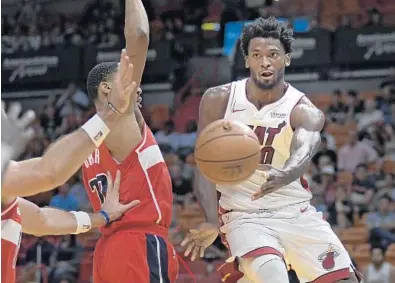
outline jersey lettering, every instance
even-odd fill
[[[107,175],[103,173],[99,174],[96,177],[89,180],[89,185],[92,192],[96,192],[101,203],[102,204],[103,204],[105,200],[105,196],[107,189],[108,182],[107,179]]]
[[[283,127],[285,127],[286,123],[284,120],[283,122],[279,124],[276,128],[269,127],[265,127],[257,126],[255,130],[255,134],[256,134],[261,144],[261,164],[272,164],[273,159],[275,151],[273,147],[272,146],[274,139],[281,131]],[[266,136],[266,141],[265,139]]]

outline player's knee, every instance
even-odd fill
[[[287,270],[286,266],[282,258],[276,255],[263,255],[252,259],[248,259],[248,267],[242,269],[248,272],[247,276],[254,280],[255,283],[271,282],[272,283],[285,283],[289,282]]]

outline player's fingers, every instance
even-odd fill
[[[262,183],[261,190],[262,191],[266,190],[272,187],[276,184],[275,180],[270,180],[272,181],[268,181],[263,184]]]
[[[200,249],[200,246],[195,246],[193,249],[191,257],[191,261],[194,261],[200,253],[199,254]]]
[[[8,117],[13,119],[16,120],[17,120],[19,116],[21,111],[21,107],[20,103],[12,103],[10,106],[8,113]]]
[[[133,78],[134,65],[129,62],[129,61],[128,59],[128,64],[127,69],[123,78],[124,85],[125,84],[130,84],[132,82]]]
[[[200,247],[200,256],[201,258],[204,257],[205,247],[201,246],[203,247]]]
[[[260,198],[277,190],[276,188],[272,187],[270,188],[268,188],[263,191],[260,192],[253,195],[251,199],[252,201],[256,200]]]
[[[114,192],[119,193],[120,182],[121,178],[121,174],[120,170],[117,170],[116,175],[116,176],[113,188]]]
[[[266,171],[268,171],[273,168],[271,165],[267,164],[259,164],[257,170]]]
[[[127,65],[128,67],[128,63],[127,60],[128,62],[127,54],[125,49],[122,49],[121,54],[119,68],[119,72],[122,80],[123,75],[126,71]]]
[[[263,195],[261,191],[260,193],[258,193],[254,194],[251,198],[252,201],[256,200],[262,197]]]
[[[189,240],[191,240],[189,236],[186,236],[184,240],[181,242],[181,246],[183,247],[191,241]]]
[[[188,256],[191,252],[194,247],[194,242],[191,242],[188,246],[184,254],[185,257],[189,257]]]
[[[137,84],[135,83],[137,82],[132,82],[132,83],[126,86],[125,90],[123,95],[127,97],[131,95],[135,92]]]
[[[110,194],[112,192],[113,188],[113,181],[112,176],[110,172],[111,171],[107,171],[107,194]]]
[[[140,203],[140,200],[135,200],[125,205],[124,206],[123,212],[121,213],[123,213],[132,208],[136,206]]]
[[[31,124],[34,120],[36,117],[35,111],[29,110],[25,112],[21,118],[20,121],[21,126],[23,126],[25,128]]]
[[[25,131],[24,135],[27,141],[29,141],[34,137],[35,133],[33,128],[29,128]]]

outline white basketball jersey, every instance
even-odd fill
[[[225,115],[225,119],[241,122],[252,127],[261,142],[261,164],[269,164],[278,169],[282,168],[290,155],[290,150],[293,134],[293,130],[290,124],[290,114],[293,109],[304,95],[304,94],[290,85],[281,99],[258,110],[252,103],[248,101],[246,94],[246,85],[247,79],[236,81],[231,84],[231,90]],[[247,210],[251,211],[276,209],[289,205],[309,201],[312,195],[307,186],[307,181],[299,179],[282,188],[255,201],[251,201],[252,195],[260,191],[260,187],[266,181],[259,172],[255,172],[249,179],[239,185],[231,186],[223,186],[217,185],[217,190],[222,194],[219,202],[222,208],[229,210]]]

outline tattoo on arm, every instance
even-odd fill
[[[321,142],[320,132],[325,121],[325,115],[309,101],[307,100],[296,106],[291,116],[291,122],[293,122],[295,129],[291,145],[291,152],[290,157],[285,164],[283,169],[295,177],[295,179],[303,175],[311,160],[318,150]]]

